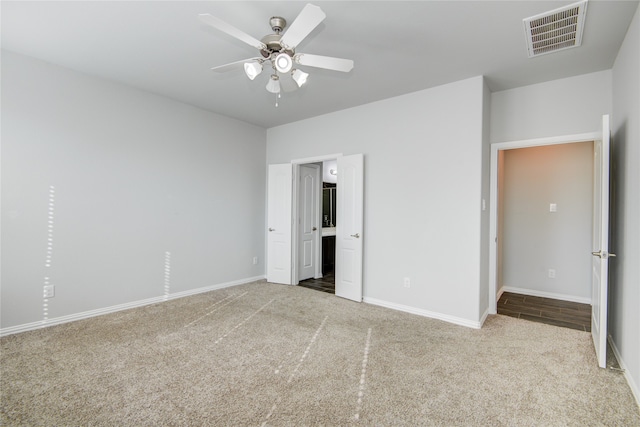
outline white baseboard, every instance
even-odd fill
[[[591,298],[585,297],[581,297],[557,293],[540,291],[528,289],[507,286],[503,286],[500,291],[499,297],[504,292],[508,292],[533,296],[555,299],[560,300],[580,303],[585,304],[591,304]]]
[[[477,329],[481,329],[482,323],[440,313],[419,309],[412,307],[372,298],[364,297],[363,302],[396,310],[444,321],[458,325]]]
[[[247,278],[180,292],[150,298],[98,309],[82,312],[54,318],[0,329],[0,336],[4,336],[61,324],[125,310],[163,302],[220,289],[253,282],[266,279],[264,275],[255,277]]]
[[[481,317],[479,323],[480,327],[478,328],[481,328],[486,320],[490,312],[489,307],[487,307],[487,308]]]
[[[629,373],[627,366],[625,362],[622,358],[611,335],[608,336],[608,341],[619,364],[621,369],[623,370],[623,374],[636,400],[636,402],[640,410],[640,389],[639,385],[635,383],[633,378]]]

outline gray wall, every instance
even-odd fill
[[[593,188],[593,142],[577,143],[505,150],[503,178],[502,281],[498,287],[504,286],[505,290],[587,303],[591,303],[591,247]],[[550,212],[550,203],[557,204],[557,212]],[[549,277],[548,269],[555,269],[555,278]]]
[[[264,276],[265,130],[151,94],[18,55],[2,51],[2,253],[1,324],[3,328],[90,311],[176,293]],[[55,284],[56,296],[43,307],[43,284]],[[261,257],[258,265],[251,264],[254,255]]]
[[[478,327],[481,315],[479,301],[480,279],[482,172],[483,100],[484,83],[481,77],[466,80],[270,129],[267,134],[267,160],[269,164],[286,163],[292,160],[339,153],[348,154],[363,153],[365,157],[364,234],[364,300]],[[411,288],[403,287],[403,277],[411,278]]]
[[[506,142],[545,137],[550,137],[596,131],[599,129],[603,114],[612,114],[611,71],[607,70],[503,91],[491,93],[491,142]]]
[[[640,206],[640,7],[636,12],[613,68],[613,97],[612,196],[616,206],[612,214],[613,228],[611,248],[618,256],[610,261],[611,273],[609,331],[615,346],[626,366],[626,375],[634,388],[636,398],[640,403]]]

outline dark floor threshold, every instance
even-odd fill
[[[497,306],[497,313],[521,319],[562,327],[589,332],[591,331],[591,305],[542,297],[530,296],[508,292],[504,292],[499,299]]]

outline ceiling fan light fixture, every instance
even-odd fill
[[[298,86],[298,87],[302,87],[306,82],[309,75],[309,74],[298,69],[293,69],[291,72],[293,80],[295,81]]]
[[[254,80],[263,70],[263,65],[259,62],[248,62],[244,64],[244,69],[247,76],[250,80]]]
[[[276,56],[275,61],[275,66],[277,70],[282,73],[287,73],[292,69],[293,63],[292,58],[286,53],[281,53]]]
[[[266,86],[266,90],[272,93],[276,94],[280,93],[280,85],[279,78],[277,75],[273,74],[269,80]]]
[[[252,81],[264,71],[264,63],[268,61],[267,66],[271,66],[270,77],[266,85],[266,90],[276,95],[276,107],[281,94],[282,89],[279,79],[284,76],[284,88],[287,90],[296,88],[289,83],[289,75],[299,88],[306,84],[309,76],[306,72],[294,68],[294,64],[319,68],[332,71],[349,72],[353,69],[353,60],[311,54],[295,53],[299,43],[312,34],[321,22],[326,18],[326,14],[317,6],[307,4],[284,33],[287,23],[284,18],[277,16],[272,16],[269,22],[274,33],[265,36],[259,40],[221,19],[209,14],[199,14],[200,20],[213,28],[259,50],[258,56],[218,66],[211,68],[217,72],[224,72],[239,67],[242,63],[246,75]]]

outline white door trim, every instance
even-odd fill
[[[306,158],[299,159],[295,159],[291,160],[292,165],[293,164],[301,164],[314,163],[321,162],[329,160],[334,160],[344,155],[341,153],[336,153],[338,154],[325,155]]]
[[[513,141],[509,142],[491,143],[491,150],[490,185],[490,205],[489,272],[489,314],[497,314],[497,241],[498,219],[497,215],[498,203],[498,152],[504,150],[533,147],[564,144],[589,141],[593,141],[600,138],[602,134],[598,132],[587,133]]]

